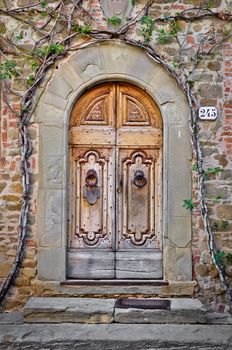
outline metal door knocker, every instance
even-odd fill
[[[146,180],[144,172],[141,170],[136,170],[134,174],[134,180],[133,182],[136,187],[140,188],[144,187],[147,183],[147,180]]]
[[[85,185],[83,189],[83,197],[86,198],[87,202],[91,205],[95,204],[98,198],[100,198],[100,190],[99,186],[97,186],[98,181],[97,172],[93,169],[91,169],[87,171],[87,172],[85,180]]]

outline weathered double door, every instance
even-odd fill
[[[74,108],[71,116],[69,136],[70,158],[70,176],[69,187],[70,197],[69,220],[69,245],[67,259],[67,278],[84,279],[153,279],[162,278],[162,236],[161,232],[162,162],[162,121],[159,110],[153,100],[141,89],[130,84],[120,83],[107,83],[93,88],[88,91],[79,99]]]

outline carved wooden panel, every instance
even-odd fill
[[[120,170],[121,175],[119,197],[119,213],[118,242],[119,249],[142,247],[147,248],[158,248],[155,226],[155,206],[157,193],[155,184],[157,180],[158,173],[157,164],[159,154],[159,150],[142,150],[120,149]]]
[[[71,200],[72,214],[70,219],[72,235],[71,242],[71,247],[86,248],[96,247],[101,248],[107,248],[112,246],[112,213],[113,203],[112,190],[114,181],[113,174],[113,149],[88,149],[73,147],[71,161],[72,175],[72,198]]]
[[[103,95],[103,96],[97,98],[92,101],[88,107],[86,111],[86,115],[84,119],[83,121],[82,119],[82,124],[94,124],[94,125],[98,124],[103,125],[107,125],[108,123],[107,107],[108,107],[107,95]]]
[[[129,84],[124,84],[122,83],[117,85],[117,97],[118,119],[117,124],[119,128],[123,126],[151,126],[157,129],[162,129],[162,119],[159,111],[156,105],[149,95],[142,90]]]
[[[102,125],[112,125],[113,120],[115,95],[115,84],[109,83],[111,84],[104,84],[96,87],[92,89],[87,92],[80,98],[78,102],[74,107],[71,115],[70,126],[73,127],[81,125],[87,125],[91,126]]]

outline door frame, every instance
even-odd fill
[[[38,280],[57,281],[62,281],[66,279],[67,214],[68,158],[68,129],[70,113],[77,99],[86,89],[100,83],[108,81],[124,81],[138,86],[147,91],[157,104],[162,114],[164,127],[163,164],[163,227],[164,279],[170,281],[192,281],[191,226],[191,215],[182,206],[183,199],[191,197],[191,165],[192,153],[188,123],[189,108],[184,94],[177,85],[176,81],[171,77],[167,71],[148,56],[144,50],[112,40],[108,42],[87,47],[74,53],[57,69],[41,98],[34,115],[34,122],[39,124],[39,183],[37,216],[38,254]]]

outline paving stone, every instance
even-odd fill
[[[128,308],[115,308],[115,322],[122,323],[146,323],[161,324],[159,323],[185,324],[206,323],[206,311],[200,301],[196,299],[184,298],[176,299],[178,298],[171,298],[171,310],[144,309]]]
[[[29,299],[23,310],[24,317],[24,321],[30,323],[39,323],[43,322],[54,323],[66,322],[75,323],[109,323],[113,321],[113,314],[115,301],[114,299],[80,298],[38,298],[34,297]]]

